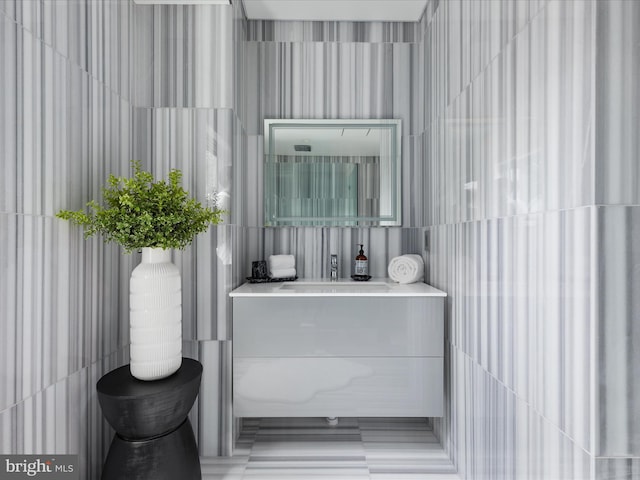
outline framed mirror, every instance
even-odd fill
[[[300,120],[266,119],[264,123],[264,202],[265,226],[401,226],[401,120],[393,119],[357,120]]]

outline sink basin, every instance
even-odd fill
[[[295,292],[304,293],[382,293],[389,292],[390,288],[388,284],[381,282],[300,282],[293,283],[283,283],[279,290],[295,293]]]
[[[328,279],[302,279],[295,282],[284,282],[246,283],[229,293],[230,297],[243,297],[247,298],[256,297],[378,297],[446,297],[446,293],[422,282],[401,285],[385,278],[375,278],[367,282],[357,282],[350,279],[342,278],[333,282]]]

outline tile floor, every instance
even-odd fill
[[[455,469],[432,432],[427,419],[340,418],[338,426],[331,427],[323,419],[313,418],[294,419],[246,419],[233,457],[201,458],[203,480],[364,480],[459,480]]]

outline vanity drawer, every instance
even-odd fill
[[[443,315],[444,297],[414,298],[341,297],[293,298],[254,298],[235,298],[233,305],[233,357],[360,357],[387,357],[400,356],[417,357],[443,357]]]
[[[235,358],[233,363],[234,413],[235,417],[295,417],[318,416],[362,417],[398,416],[409,417],[438,417],[443,415],[443,358],[373,358],[336,357],[326,358]]]

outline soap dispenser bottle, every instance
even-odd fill
[[[370,278],[368,274],[368,258],[364,255],[363,244],[359,244],[360,248],[359,253],[355,259],[355,263],[354,280],[367,280]]]

